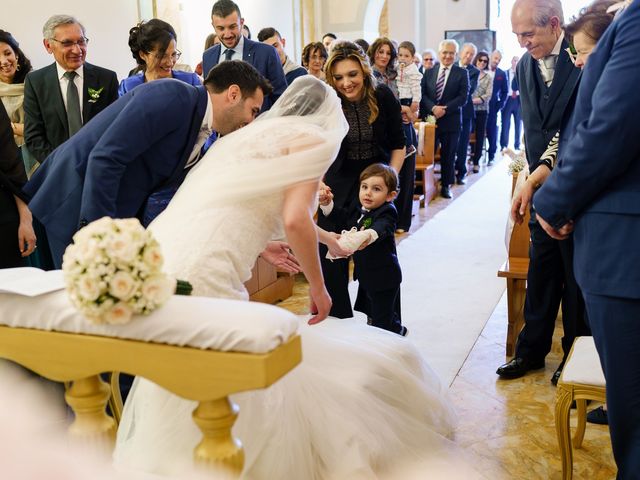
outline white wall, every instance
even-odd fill
[[[66,0],[62,2],[47,2],[32,0],[2,0],[3,15],[2,28],[12,33],[19,43],[20,47],[29,58],[36,70],[53,62],[53,56],[47,53],[42,43],[42,27],[47,19],[53,14],[69,14],[75,16],[85,27],[87,36],[90,40],[86,61],[115,71],[122,79],[135,64],[127,43],[129,29],[136,23],[138,18],[137,3],[133,0],[111,0],[104,2],[98,2],[78,0]]]

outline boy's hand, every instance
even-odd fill
[[[331,188],[322,182],[320,182],[318,193],[318,200],[320,205],[325,206],[330,204],[334,197],[333,192],[332,194]]]

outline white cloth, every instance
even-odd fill
[[[303,346],[303,363],[267,390],[244,393],[233,397],[241,411],[233,430],[245,447],[244,479],[306,479],[371,477],[407,456],[439,455],[450,447],[444,435],[451,434],[454,417],[445,388],[406,338],[348,319],[330,319],[310,327],[302,317],[299,327]],[[347,128],[338,97],[333,90],[309,74],[296,79],[271,109],[252,124],[218,140],[199,163],[193,168],[168,207],[149,227],[164,249],[166,271],[191,282],[197,295],[231,298],[248,298],[243,285],[257,256],[282,222],[283,191],[291,184],[319,179],[334,159]],[[189,464],[200,435],[190,416],[194,405],[143,379],[137,379],[126,403],[114,453],[116,463],[153,472],[179,476],[184,465]]]
[[[350,231],[343,230],[338,241],[339,245],[345,250],[356,251],[366,242],[372,243],[376,241],[378,237],[378,235],[376,231],[372,229],[359,230],[355,227],[352,227]],[[326,259],[333,260],[346,257],[333,256],[329,250],[326,255]]]

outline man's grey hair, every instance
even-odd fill
[[[447,46],[452,46],[454,47],[456,52],[460,51],[459,50],[459,45],[457,41],[452,39],[445,39],[440,42],[438,48],[438,52],[441,52]]]
[[[431,54],[434,58],[435,61],[437,59],[437,55],[435,51],[432,49],[425,49],[424,51],[423,49],[422,56],[423,56],[428,53],[429,54]]]
[[[474,53],[474,58],[478,51],[478,49],[474,43],[469,42],[462,44],[461,50],[463,50],[467,47],[469,47],[472,49]]]
[[[49,40],[54,38],[54,31],[58,26],[65,25],[75,24],[79,25],[84,35],[85,35],[85,29],[83,25],[74,17],[69,15],[53,15],[46,21],[43,27],[43,38]]]
[[[535,26],[544,27],[548,25],[552,17],[558,17],[561,28],[564,24],[564,18],[562,5],[560,0],[530,0],[534,10],[533,19]]]

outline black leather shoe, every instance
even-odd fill
[[[442,186],[440,193],[440,196],[444,198],[451,199],[452,197],[449,187]]]
[[[459,185],[465,185],[466,183],[466,182],[463,177],[460,177],[456,178],[456,184]]]
[[[587,413],[586,421],[590,423],[602,425],[608,425],[608,418],[607,411],[601,406]]]
[[[520,357],[514,357],[511,361],[504,364],[498,368],[496,372],[501,378],[510,379],[518,378],[524,376],[528,371],[533,370],[542,369],[545,365],[544,360],[537,361],[533,361]]]
[[[557,386],[557,384],[561,375],[564,365],[564,360],[563,360],[554,373],[551,378],[551,383],[555,386]]]
[[[474,173],[478,173],[479,171],[479,166],[477,165],[473,165],[472,172]]]

